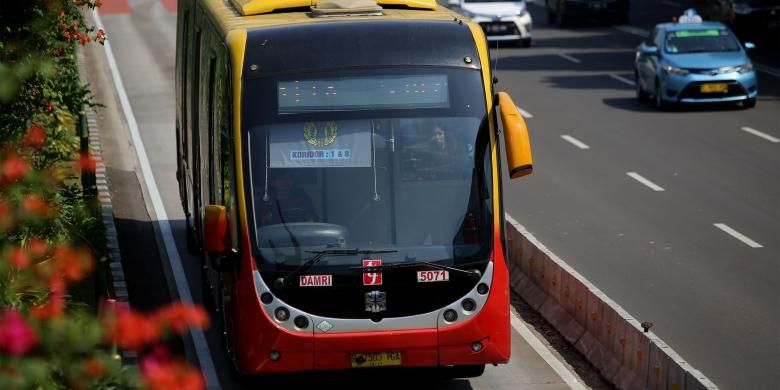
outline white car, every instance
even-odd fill
[[[518,43],[523,47],[527,47],[531,45],[532,18],[527,9],[525,0],[515,1],[473,0],[449,0],[449,7],[476,22],[482,26],[488,41],[492,42],[499,41],[510,41]]]

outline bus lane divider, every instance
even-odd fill
[[[541,243],[519,223],[507,214],[506,219],[506,230],[509,243],[508,258],[512,288],[517,293],[530,305],[539,311],[542,316],[598,370],[604,378],[620,389],[673,389],[677,390],[694,389],[719,389],[704,374],[694,368],[654,333],[644,328],[642,324]]]

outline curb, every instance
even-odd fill
[[[87,122],[90,156],[95,162],[95,181],[97,192],[97,199],[99,203],[101,212],[101,220],[105,228],[107,242],[109,270],[117,308],[129,308],[129,296],[122,265],[117,233],[114,218],[113,209],[106,172],[106,168],[103,162],[101,143],[94,110],[88,110],[85,114]],[[138,357],[135,351],[120,350],[120,355],[124,366],[136,366]]]
[[[694,389],[715,390],[719,388],[699,371],[694,368],[654,333],[643,331],[642,324],[547,248],[507,213],[506,220],[511,288],[536,310],[610,382],[620,389],[671,389],[675,390]]]

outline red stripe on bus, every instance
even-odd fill
[[[129,5],[128,0],[103,0],[102,4],[99,8],[99,13],[103,15],[116,14],[127,14],[133,12]]]

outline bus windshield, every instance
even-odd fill
[[[381,256],[385,264],[418,261],[430,261],[454,265],[487,261],[492,241],[492,167],[483,88],[479,71],[470,69],[394,68],[384,69],[308,72],[304,75],[250,80],[244,107],[249,175],[247,194],[258,260],[263,271],[288,271],[303,264],[311,255],[310,251],[332,249],[389,250]],[[349,267],[360,263],[360,257],[334,256],[321,259],[309,272],[317,272],[317,267]]]

